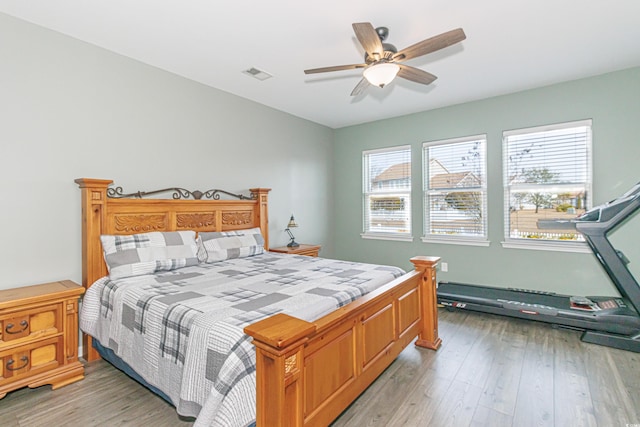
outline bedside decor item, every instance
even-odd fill
[[[293,228],[298,227],[298,225],[295,220],[294,215],[292,214],[286,229],[285,230],[289,235],[291,240],[290,240],[289,244],[286,245],[289,247],[298,247],[299,245],[296,241],[295,243],[295,238],[290,229]]]

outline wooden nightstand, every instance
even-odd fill
[[[85,288],[69,280],[55,282],[5,290],[0,290],[0,400],[9,392],[26,386],[33,388],[50,383],[55,389],[84,378],[84,368],[78,359],[78,301]]]
[[[318,257],[319,252],[321,248],[321,245],[300,244],[298,247],[290,247],[284,246],[282,247],[270,248],[269,251],[280,253],[301,255],[305,255],[309,256]]]

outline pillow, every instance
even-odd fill
[[[176,232],[154,232],[131,235],[101,235],[100,238],[102,243],[105,259],[111,279],[116,279],[153,273],[157,271],[166,271],[198,264],[196,239],[194,231],[178,231]]]
[[[207,255],[205,263],[212,263],[234,258],[242,258],[257,255],[264,253],[264,239],[259,228],[254,228],[250,229],[240,230],[225,232],[202,232],[198,234],[201,239]]]

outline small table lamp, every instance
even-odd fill
[[[298,227],[298,225],[295,220],[293,214],[292,214],[286,229],[285,230],[289,235],[291,240],[287,245],[287,247],[298,247],[299,245],[296,241],[295,243],[295,238],[290,229],[293,228]]]

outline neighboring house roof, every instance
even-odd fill
[[[443,188],[453,188],[470,185],[475,186],[481,182],[476,175],[469,171],[450,173],[435,159],[430,162],[430,170],[441,172],[431,176],[430,181],[430,188],[434,189]],[[372,182],[377,183],[389,181],[406,179],[410,176],[411,166],[409,161],[404,163],[394,164],[386,169],[374,178]]]
[[[434,189],[441,188],[453,188],[470,185],[478,185],[480,181],[472,172],[466,171],[465,172],[451,173],[439,174],[435,175],[430,178],[430,188]]]
[[[440,161],[434,158],[430,160],[429,165],[429,171],[431,176],[437,175],[438,174],[442,174],[449,173],[448,169],[447,169],[442,165]]]
[[[406,179],[411,175],[411,162],[403,162],[405,163],[394,164],[383,171],[372,180],[374,183],[386,181]],[[429,166],[431,172],[448,173],[447,169],[436,159],[431,159]]]
[[[406,162],[404,163],[394,164],[386,169],[378,175],[371,181],[375,183],[384,181],[399,180],[408,178],[411,174],[411,162]]]

